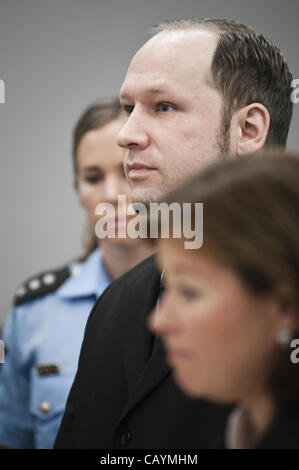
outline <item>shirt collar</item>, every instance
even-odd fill
[[[109,284],[110,281],[102,260],[101,251],[97,248],[83,263],[76,262],[71,264],[70,267],[71,276],[66,281],[57,291],[57,296],[64,298],[75,298],[95,295],[97,297],[102,293]]]
[[[253,447],[255,443],[256,437],[253,429],[248,417],[248,413],[242,406],[238,406],[231,412],[228,418],[226,428],[225,435],[226,447],[229,449],[248,449]]]

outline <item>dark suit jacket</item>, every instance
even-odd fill
[[[156,342],[152,354],[153,338],[146,325],[148,315],[156,305],[160,286],[160,276],[152,256],[112,283],[98,300],[91,313],[87,324],[79,361],[78,371],[68,398],[66,409],[56,441],[55,448],[149,448],[168,448],[189,449],[206,448],[225,423],[228,408],[185,397],[174,383],[171,372],[165,361],[163,348],[160,341]]]
[[[299,409],[294,409],[281,414],[273,423],[272,425],[264,435],[255,446],[256,449],[299,449]]]

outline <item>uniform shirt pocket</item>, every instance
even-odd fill
[[[38,375],[36,368],[32,373],[30,400],[30,412],[33,416],[34,428],[34,440],[35,448],[52,448],[57,434],[64,411],[69,391],[73,381],[73,376],[69,376],[59,373],[52,375]]]

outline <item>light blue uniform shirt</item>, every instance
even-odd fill
[[[75,263],[70,266],[71,276],[55,291],[15,307],[8,317],[3,338],[7,351],[0,375],[0,445],[15,448],[52,448],[60,425],[69,391],[75,376],[82,341],[87,320],[96,299],[110,283],[102,261],[100,250],[95,250],[84,263]],[[53,374],[39,375],[37,365],[51,364],[57,370]]]

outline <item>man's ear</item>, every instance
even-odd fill
[[[233,155],[240,155],[251,154],[261,151],[264,145],[267,137],[270,124],[270,118],[269,113],[265,106],[259,103],[253,103],[235,112],[231,120],[230,133],[230,153]]]

